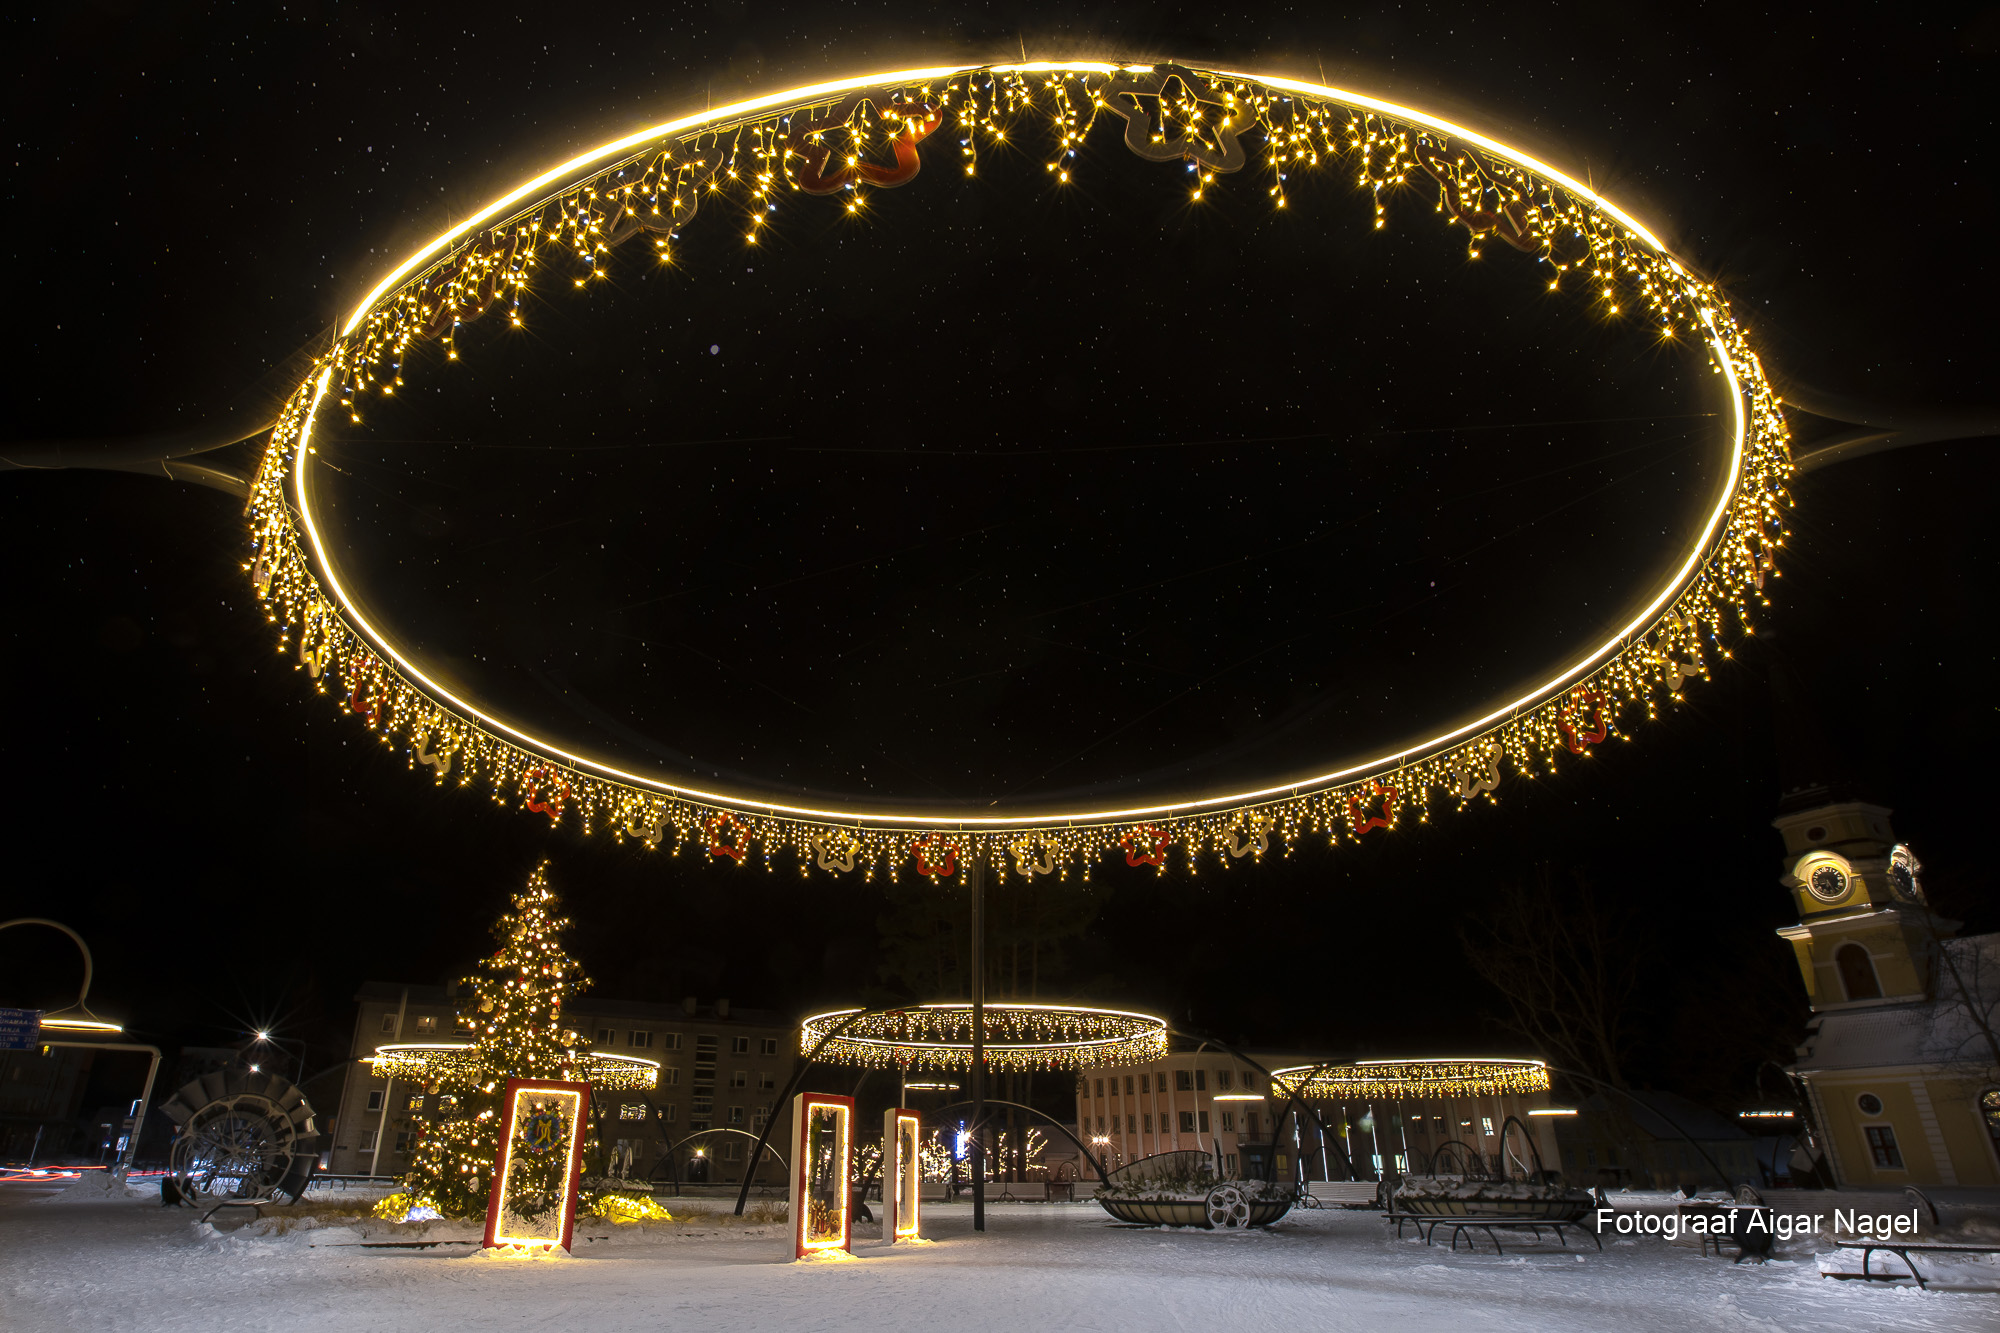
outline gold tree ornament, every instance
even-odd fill
[[[513,189],[411,254],[359,303],[287,403],[268,443],[250,498],[251,582],[284,646],[294,637],[309,680],[442,780],[449,773],[551,820],[744,864],[787,854],[803,872],[950,878],[975,861],[1003,876],[1082,873],[1110,855],[1164,871],[1169,854],[1228,861],[1315,834],[1337,843],[1427,818],[1431,805],[1493,798],[1508,773],[1530,775],[1589,757],[1635,710],[1651,716],[1745,632],[1785,538],[1792,459],[1780,404],[1724,295],[1629,214],[1573,177],[1507,144],[1419,109],[1319,83],[1171,64],[1073,61],[892,71],[799,88],[683,117],[599,146]],[[1728,406],[1730,446],[1716,500],[1630,618],[1519,696],[1492,699],[1470,723],[1432,733],[1413,717],[1411,739],[1362,761],[1190,799],[1115,808],[975,807],[941,813],[857,804],[842,808],[778,801],[622,768],[506,722],[452,690],[362,610],[319,532],[315,425],[333,411],[359,422],[366,406],[400,388],[411,351],[430,342],[457,359],[456,331],[481,316],[519,322],[522,294],[566,275],[582,288],[631,256],[677,262],[695,215],[736,209],[747,245],[779,210],[837,206],[813,197],[827,189],[857,210],[864,185],[904,185],[956,139],[965,171],[975,172],[981,147],[1048,141],[1047,178],[1066,183],[1101,119],[1115,142],[1146,160],[1185,162],[1195,195],[1247,180],[1283,209],[1292,172],[1342,173],[1370,193],[1378,229],[1393,197],[1427,198],[1477,258],[1490,238],[1536,259],[1553,289],[1702,348]]]

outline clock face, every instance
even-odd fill
[[[1838,901],[1847,895],[1849,880],[1845,871],[1833,864],[1822,864],[1812,870],[1807,882],[1809,890],[1816,898],[1829,903]]]
[[[1920,864],[1906,846],[1898,845],[1892,851],[1888,875],[1897,895],[1908,901],[1917,902],[1922,901],[1920,881]]]

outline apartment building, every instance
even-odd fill
[[[573,1000],[566,1011],[595,1050],[659,1061],[659,1085],[647,1092],[598,1092],[594,1113],[614,1171],[638,1182],[739,1183],[751,1151],[797,1061],[797,1026],[771,1012],[734,1007],[726,998],[703,1004],[691,996],[676,1005],[586,996]],[[378,1077],[366,1060],[382,1045],[464,1040],[455,1027],[459,998],[450,987],[371,982],[361,987],[349,1068],[334,1121],[334,1143],[323,1168],[338,1174],[394,1176],[402,1171],[423,1119],[438,1113],[434,1096],[422,1087]],[[786,1178],[777,1158],[767,1153],[756,1174],[756,1181],[777,1186]],[[782,1149],[787,1137],[784,1108],[775,1108],[780,1121],[770,1140]]]

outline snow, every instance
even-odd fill
[[[1739,1264],[1656,1238],[1607,1238],[1603,1254],[1508,1235],[1505,1254],[1428,1247],[1365,1210],[1296,1211],[1270,1232],[1210,1232],[1116,1227],[1096,1204],[991,1206],[986,1235],[971,1232],[969,1205],[930,1205],[924,1217],[931,1244],[886,1246],[861,1223],[852,1261],[791,1264],[785,1226],[725,1219],[722,1200],[665,1200],[679,1221],[618,1226],[582,1219],[571,1256],[525,1262],[483,1256],[474,1243],[426,1248],[363,1248],[384,1240],[477,1241],[475,1222],[392,1223],[356,1216],[286,1214],[238,1224],[227,1209],[206,1226],[195,1212],[135,1199],[42,1203],[0,1198],[0,1322],[12,1333],[76,1330],[438,1330],[446,1328],[737,1329],[996,1330],[1389,1329],[1537,1333],[1565,1330],[1913,1330],[1941,1333],[2000,1328],[2000,1261],[1932,1261],[1924,1269],[1956,1290],[1821,1279],[1817,1237],[1781,1244],[1773,1263]]]

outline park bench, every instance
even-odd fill
[[[1371,1181],[1311,1181],[1306,1184],[1307,1194],[1321,1207],[1371,1208],[1379,1205],[1379,1183]]]
[[[1927,1279],[1915,1266],[1910,1257],[1911,1252],[1931,1254],[2000,1254],[2000,1244],[1868,1237],[1836,1237],[1833,1242],[1838,1249],[1859,1250],[1863,1252],[1863,1269],[1861,1273],[1821,1272],[1824,1278],[1894,1281],[1906,1276],[1914,1279],[1920,1288],[1927,1289]],[[1885,1251],[1897,1255],[1909,1270],[1907,1274],[1896,1274],[1892,1272],[1872,1273],[1870,1267],[1872,1254],[1877,1251]]]
[[[1398,1239],[1404,1222],[1414,1225],[1427,1246],[1433,1244],[1435,1232],[1441,1227],[1451,1228],[1451,1250],[1455,1252],[1460,1239],[1468,1230],[1483,1230],[1495,1245],[1496,1253],[1505,1253],[1496,1231],[1531,1231],[1539,1241],[1544,1227],[1552,1231],[1567,1250],[1566,1230],[1574,1229],[1591,1237],[1598,1250],[1602,1252],[1602,1242],[1595,1228],[1582,1221],[1542,1217],[1508,1217],[1396,1212],[1385,1213],[1385,1220],[1396,1222]],[[1468,1249],[1474,1248],[1474,1238],[1465,1236]]]

